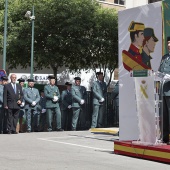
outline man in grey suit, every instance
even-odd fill
[[[164,55],[162,58],[161,65],[160,63],[159,71],[165,74],[166,74],[164,78],[165,78],[165,81],[163,88],[163,119],[162,126],[163,124],[163,135],[162,133],[163,138],[163,142],[168,143],[169,141],[170,125],[170,119],[169,121],[170,117],[170,78],[169,80],[170,74],[170,37],[167,37],[167,45],[169,53]],[[169,78],[166,79],[166,77],[167,77]]]
[[[79,117],[80,114],[80,127],[83,131],[86,127],[86,121],[85,116],[86,118],[85,114],[87,94],[86,89],[85,87],[80,85],[81,81],[81,79],[82,78],[78,77],[73,78],[75,79],[75,85],[73,85],[71,89],[72,99],[72,107],[73,111],[72,124],[72,130],[75,131],[77,127],[77,124]]]
[[[62,120],[63,124],[62,126],[64,130],[71,130],[72,114],[72,101],[71,88],[72,84],[68,82],[65,83],[65,84],[67,87],[67,89],[62,91],[61,97],[62,105]]]
[[[39,128],[40,111],[39,100],[40,102],[40,97],[38,89],[34,88],[34,80],[32,79],[28,79],[28,89],[27,87],[24,91],[25,108],[26,116],[27,128],[27,132],[30,133],[31,131],[35,131],[35,132],[39,130],[38,128]],[[33,121],[33,130],[31,125],[32,124]],[[33,116],[33,120],[32,122],[32,118]]]
[[[44,88],[44,92],[46,99],[46,110],[47,118],[48,132],[51,132],[52,130],[52,124],[53,118],[53,114],[55,114],[56,118],[56,130],[59,131],[63,131],[63,129],[61,127],[61,113],[59,103],[60,97],[60,93],[58,88],[55,84],[55,78],[56,77],[52,76],[47,77],[49,78],[50,84],[46,85]]]
[[[5,111],[3,107],[3,97],[4,85],[8,83],[8,77],[4,76],[2,76],[0,82],[1,80],[0,89],[0,132],[1,134],[5,133],[7,129],[6,128],[6,116]]]
[[[92,86],[93,98],[93,106],[92,121],[91,128],[94,128],[99,127],[99,128],[103,127],[103,120],[105,105],[105,101],[107,93],[107,88],[106,84],[103,79],[104,79],[103,74],[102,72],[96,72],[98,80],[94,82]]]

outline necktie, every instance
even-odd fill
[[[16,93],[16,84],[13,84],[15,95]]]

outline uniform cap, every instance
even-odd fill
[[[3,76],[1,77],[2,81],[4,80],[8,81],[8,77],[7,76]]]
[[[167,39],[167,41],[170,41],[170,36],[168,36]]]
[[[132,21],[129,26],[128,31],[131,32],[139,31],[143,31],[145,28],[144,24],[142,23]]]
[[[40,93],[45,91],[44,90],[44,89],[40,89]]]
[[[70,82],[66,82],[65,85],[70,86],[72,85]]]
[[[19,81],[19,84],[21,82],[25,82],[25,79],[21,78],[16,81]]]
[[[33,79],[29,79],[26,81],[30,82],[34,82],[34,80]]]
[[[100,75],[104,73],[102,72],[97,72],[96,75]]]
[[[154,41],[157,42],[158,40],[159,39],[155,36],[154,31],[152,28],[145,28],[144,31],[144,37],[153,37]]]
[[[51,75],[50,76],[49,74],[48,79],[55,79],[55,76]]]
[[[75,77],[74,80],[81,80],[81,78],[79,77]]]

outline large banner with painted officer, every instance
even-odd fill
[[[158,71],[160,64],[162,56],[162,3],[160,2],[147,5],[129,9],[123,11],[119,11],[119,92],[119,124],[120,130],[119,134],[120,136],[120,140],[139,140],[139,123],[137,113],[137,103],[134,78],[132,76],[132,72],[135,70],[143,70]],[[154,107],[154,105],[150,107]]]

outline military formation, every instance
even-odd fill
[[[86,130],[90,127],[86,123],[86,114],[87,92],[85,87],[81,85],[81,77],[74,77],[75,82],[73,86],[69,81],[65,83],[66,90],[62,90],[61,95],[59,89],[56,85],[55,78],[53,75],[48,76],[49,83],[43,87],[45,88],[40,90],[34,87],[34,83],[35,83],[33,79],[28,79],[28,84],[27,89],[24,85],[25,80],[21,78],[17,79],[17,77],[15,74],[11,74],[9,84],[8,81],[8,77],[2,77],[0,88],[0,133],[4,133],[13,134],[22,133],[26,131],[27,133],[34,132],[45,131],[49,132],[56,131],[73,130],[71,131],[82,130]],[[93,108],[91,128],[104,127],[104,116],[106,99],[107,87],[102,72],[97,72],[97,81],[94,82],[92,86],[93,100]],[[17,124],[19,124],[19,130],[17,130]],[[20,83],[15,83],[18,81]],[[24,130],[24,125],[26,125]]]

